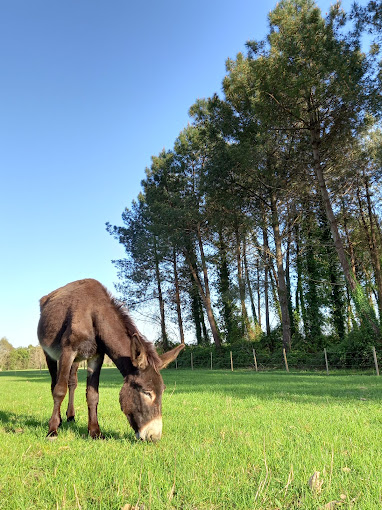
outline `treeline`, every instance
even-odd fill
[[[15,348],[5,337],[0,339],[0,370],[38,369],[47,368],[45,356],[41,347],[39,346],[32,346]]]
[[[336,3],[325,17],[311,0],[282,0],[269,15],[269,32],[265,40],[247,42],[247,52],[227,61],[222,97],[217,96],[197,101],[190,108],[190,123],[179,135],[172,148],[154,156],[142,182],[142,191],[129,209],[123,211],[123,226],[107,225],[107,230],[126,248],[126,258],[114,262],[118,269],[118,288],[128,306],[139,310],[152,308],[153,300],[157,301],[162,347],[168,348],[170,331],[176,323],[178,337],[184,343],[187,328],[193,332],[199,345],[260,339],[271,350],[279,346],[317,351],[325,346],[346,341],[360,344],[380,342],[380,320],[382,316],[381,229],[379,184],[382,165],[380,40],[382,9],[380,3],[372,1],[364,7],[355,4],[348,15]],[[367,34],[369,50],[362,51],[362,42]]]
[[[5,336],[0,339],[0,370],[13,370],[42,369],[46,370],[48,369],[44,352],[40,345],[36,346],[30,345],[27,347],[19,347],[15,348],[7,339]],[[107,356],[105,356],[104,365],[109,366],[113,366],[111,359]],[[82,362],[81,365],[86,366]]]

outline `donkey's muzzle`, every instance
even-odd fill
[[[145,441],[150,441],[155,442],[161,439],[162,433],[162,417],[156,418],[148,423],[137,432],[136,435],[137,439]]]

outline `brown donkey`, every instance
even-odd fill
[[[51,386],[54,403],[53,411],[49,424],[48,438],[55,438],[61,422],[60,408],[69,386],[69,401],[66,415],[68,421],[74,421],[74,392],[77,386],[77,370],[80,361],[87,360],[88,364],[86,397],[88,406],[88,428],[91,438],[102,438],[97,416],[99,377],[105,353],[112,359],[124,378],[124,382],[120,394],[120,405],[138,439],[155,441],[161,439],[162,429],[162,394],[165,387],[159,371],[175,359],[185,345],[180,345],[159,357],[153,345],[142,336],[127,313],[98,281],[91,279],[86,279],[70,283],[41,298],[40,303],[41,314],[38,326],[38,337],[45,354],[52,381]]]

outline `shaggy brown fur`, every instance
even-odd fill
[[[109,296],[113,305],[117,311],[125,327],[126,332],[129,337],[138,336],[139,340],[144,347],[146,353],[148,364],[152,366],[158,373],[161,367],[162,362],[153,344],[150,342],[140,333],[133,320],[126,309],[123,303],[118,302],[109,292]]]

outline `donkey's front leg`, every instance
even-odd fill
[[[99,395],[98,391],[100,371],[101,371],[104,355],[101,354],[89,360],[88,361],[87,384],[86,396],[88,407],[88,429],[90,436],[94,439],[103,439],[104,437],[101,432],[98,423],[97,408],[99,400]]]
[[[66,394],[67,390],[70,371],[74,360],[77,354],[70,349],[63,350],[58,363],[58,370],[57,381],[52,391],[54,403],[53,412],[49,424],[49,430],[47,436],[48,438],[53,439],[57,437],[57,430],[61,423],[61,419],[60,410],[62,402]]]

